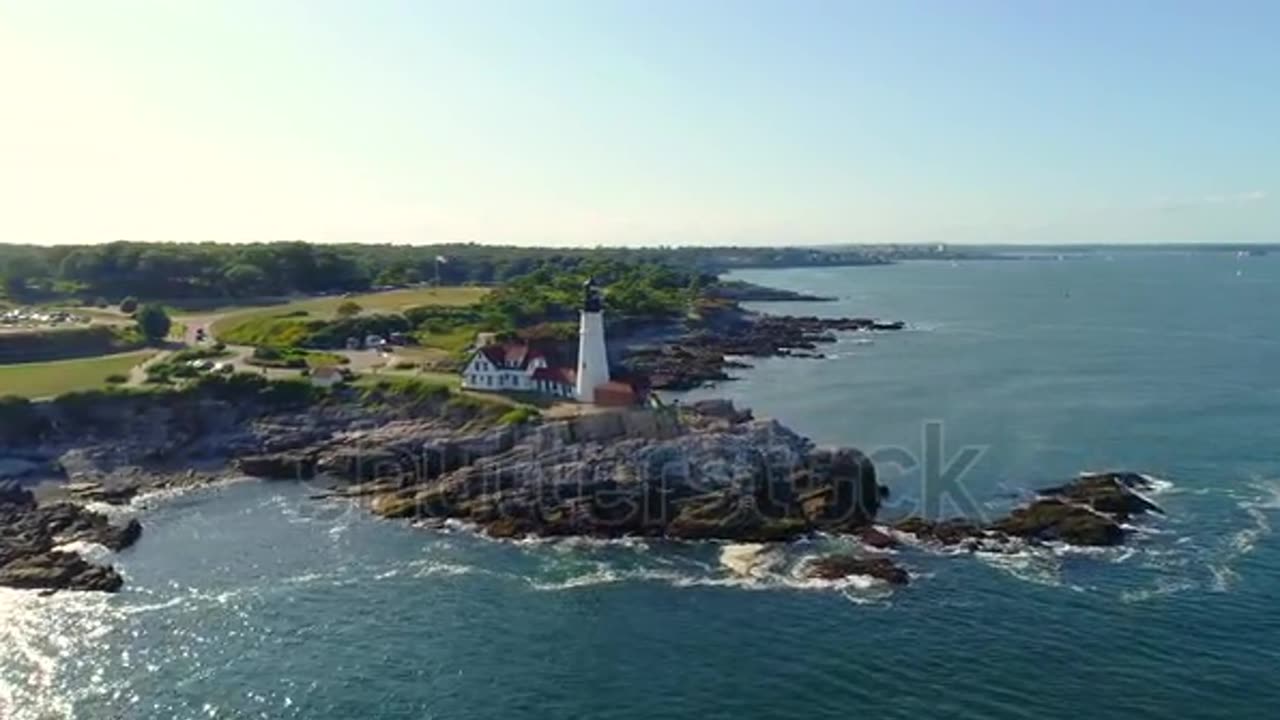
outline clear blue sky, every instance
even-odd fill
[[[0,0],[0,242],[94,242],[120,238],[235,241],[275,239],[616,244],[690,243],[1280,241],[1280,2],[938,0],[934,2],[568,1],[217,0],[208,2],[121,0]]]

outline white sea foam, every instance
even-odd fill
[[[1127,603],[1134,603],[1143,602],[1170,595],[1195,589],[1197,585],[1186,578],[1159,578],[1153,587],[1123,591],[1120,596],[1121,601]]]
[[[1141,473],[1139,474],[1150,486],[1147,491],[1149,494],[1156,495],[1166,493],[1175,488],[1175,484],[1170,480],[1149,474]]]
[[[974,557],[991,567],[998,569],[1017,579],[1036,584],[1059,588],[1062,584],[1060,564],[1057,555],[1049,548],[1037,548],[1027,547],[1017,552],[993,552],[979,551],[974,553]]]
[[[416,577],[445,576],[456,576],[472,574],[478,572],[478,568],[472,566],[466,565],[442,562],[428,562],[418,568],[414,575]]]
[[[721,550],[719,558],[720,565],[729,570],[736,575],[744,577],[762,578],[768,575],[782,562],[783,558],[781,551],[766,544],[730,544],[724,546]]]
[[[89,562],[99,564],[110,564],[110,557],[113,553],[110,549],[101,544],[83,541],[75,541],[58,545],[55,550],[65,552],[76,553]]]

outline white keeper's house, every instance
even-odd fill
[[[576,368],[556,363],[553,355],[524,341],[491,342],[478,346],[462,371],[462,386],[467,389],[486,391],[516,391],[531,392],[578,400],[582,402],[615,405],[634,404],[640,395],[630,383],[611,381],[605,340],[602,297],[594,281],[589,279],[583,284],[584,296],[580,320]]]
[[[463,371],[463,388],[476,390],[536,392],[571,398],[576,397],[575,373],[571,368],[551,367],[546,354],[522,341],[487,344],[477,349]]]

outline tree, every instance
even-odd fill
[[[133,314],[138,308],[138,301],[136,297],[130,296],[122,300],[119,307],[120,311],[126,314]]]
[[[141,307],[136,316],[138,329],[147,340],[152,343],[157,343],[167,337],[171,327],[171,320],[163,308],[159,305],[149,304]]]
[[[335,312],[341,318],[348,318],[353,317],[361,313],[363,309],[359,304],[351,300],[347,300],[338,305]]]
[[[268,283],[267,275],[261,268],[248,264],[241,263],[230,266],[224,273],[224,279],[231,294],[239,296],[247,296],[255,294],[267,287]]]

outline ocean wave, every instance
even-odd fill
[[[1154,495],[1164,494],[1176,488],[1176,484],[1167,479],[1153,475],[1139,472],[1139,476],[1149,484],[1148,493]]]
[[[1207,568],[1212,577],[1210,587],[1214,592],[1228,592],[1241,578],[1234,566],[1241,558],[1252,553],[1262,538],[1272,534],[1269,512],[1280,509],[1280,479],[1268,478],[1264,479],[1258,478],[1249,485],[1252,493],[1249,497],[1237,500],[1237,507],[1243,511],[1249,520],[1249,524],[1226,537],[1206,563]]]
[[[1126,603],[1138,603],[1196,589],[1197,584],[1186,578],[1175,578],[1167,577],[1158,579],[1153,587],[1121,591],[1120,600]]]
[[[719,564],[736,575],[744,577],[762,577],[767,575],[781,563],[783,559],[781,552],[776,548],[763,544],[729,544],[722,548],[719,557]]]
[[[480,568],[469,565],[458,564],[436,561],[432,561],[419,566],[414,573],[414,577],[449,576],[456,576],[467,575],[481,572]]]
[[[85,541],[74,541],[55,546],[54,551],[76,553],[89,562],[99,564],[109,564],[113,551],[102,544]]]
[[[1049,548],[1027,548],[1016,552],[995,552],[979,551],[972,554],[981,562],[1024,582],[1053,587],[1062,587],[1061,566],[1058,556]]]
[[[892,594],[892,588],[886,582],[867,576],[855,575],[833,580],[809,578],[803,569],[818,555],[788,556],[788,547],[753,543],[728,543],[721,548],[715,566],[688,561],[678,565],[623,567],[607,562],[595,562],[591,567],[562,578],[532,577],[524,578],[528,585],[536,591],[568,591],[632,582],[661,583],[673,588],[728,588],[747,591],[815,591],[840,593],[852,602],[861,604],[882,602]]]

